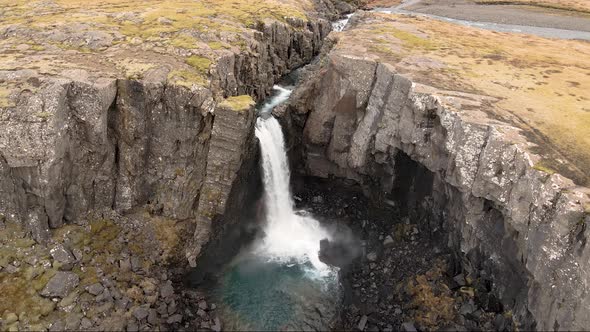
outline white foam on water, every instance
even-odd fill
[[[290,97],[292,90],[278,85],[274,85],[272,89],[279,92],[272,97],[262,105],[258,112],[261,114],[270,114],[275,107],[283,103]]]
[[[264,231],[264,238],[253,248],[256,254],[281,263],[290,264],[294,262],[303,266],[310,264],[312,268],[306,271],[312,277],[323,277],[334,275],[334,269],[319,260],[320,240],[332,237],[312,216],[297,214],[294,209],[294,205],[290,189],[290,172],[281,125],[273,116],[265,118],[259,117],[256,124],[255,135],[259,140],[262,158],[263,179],[265,194],[266,220]],[[260,114],[269,114],[273,108],[288,99],[291,91],[278,86],[274,87],[280,92],[260,109]]]

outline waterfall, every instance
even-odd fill
[[[295,263],[303,265],[311,265],[309,272],[317,276],[326,276],[332,273],[332,268],[321,262],[318,257],[320,246],[320,240],[330,238],[328,232],[322,228],[319,222],[310,216],[295,211],[289,185],[290,173],[282,129],[279,123],[270,113],[274,107],[287,99],[291,91],[280,87],[274,87],[279,93],[260,109],[261,114],[256,123],[255,134],[259,141],[261,150],[265,205],[266,209],[266,222],[264,230],[264,237],[255,249],[256,253],[272,260],[287,264]]]
[[[339,32],[344,30],[344,29],[347,25],[350,19],[354,14],[355,13],[351,13],[351,14],[346,15],[346,18],[336,21],[332,23],[332,29],[335,31]]]

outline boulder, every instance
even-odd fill
[[[74,288],[78,286],[79,282],[79,277],[75,273],[71,272],[58,271],[49,281],[43,290],[41,291],[41,295],[47,297],[58,297],[62,298],[67,296]]]

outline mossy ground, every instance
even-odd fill
[[[49,280],[57,270],[51,266],[49,252],[44,248],[28,238],[20,226],[8,222],[0,231],[0,267],[4,268],[0,272],[0,292],[2,299],[0,303],[0,318],[7,319],[10,313],[17,315],[21,324],[25,324],[32,328],[44,327],[39,325],[45,320],[56,320],[60,314],[53,311],[55,304],[49,299],[41,297],[37,292],[43,289]],[[17,327],[19,323],[10,323],[0,327],[3,330]],[[7,270],[18,264],[17,270],[11,273]],[[25,262],[35,262],[35,264],[29,264]]]
[[[51,239],[46,247],[30,239],[18,224],[8,223],[0,229],[0,276],[0,293],[2,297],[0,308],[0,330],[13,329],[43,330],[48,328],[49,324],[65,317],[66,312],[63,308],[70,306],[68,314],[81,314],[83,309],[79,300],[90,295],[84,290],[87,286],[100,282],[104,277],[111,278],[121,292],[127,294],[139,304],[146,299],[142,290],[150,275],[157,274],[180,255],[178,249],[185,238],[182,224],[170,219],[151,215],[146,212],[131,216],[123,222],[102,218],[94,219],[83,225],[68,225],[52,231]],[[60,243],[69,250],[83,252],[81,260],[75,263],[71,271],[79,275],[80,283],[67,297],[55,302],[38,294],[60,268],[59,262],[53,261],[49,249]],[[142,265],[139,273],[119,267],[119,260],[125,257],[135,257]],[[15,313],[19,319],[17,323],[5,324],[7,316]],[[98,305],[88,310],[101,311]],[[16,267],[16,272],[8,272],[10,268]],[[87,313],[87,317],[93,317],[93,312]]]
[[[549,167],[565,173],[581,184],[590,184],[587,168],[590,164],[590,93],[590,42],[582,41],[548,39],[524,34],[504,33],[459,26],[450,23],[419,17],[379,14],[365,14],[359,25],[342,33],[335,49],[345,53],[378,59],[391,64],[414,81],[446,90],[467,92],[494,97],[497,101],[481,107],[483,111],[509,121],[521,128],[539,145],[539,151],[554,161]]]
[[[243,52],[254,34],[258,23],[269,20],[288,22],[293,18],[304,20],[313,8],[311,0],[264,0],[255,2],[244,0],[206,0],[202,1],[182,0],[101,0],[97,1],[81,0],[61,0],[32,2],[24,0],[0,0],[0,31],[11,28],[15,32],[0,40],[0,70],[33,69],[40,76],[57,76],[65,70],[82,69],[96,76],[141,79],[147,71],[155,67],[168,67],[173,70],[169,78],[172,83],[190,87],[194,85],[207,86],[209,81],[208,66],[226,52]],[[12,86],[0,87],[0,107],[12,106],[21,89],[16,83]]]
[[[255,103],[251,96],[247,95],[243,95],[239,96],[235,96],[227,98],[218,105],[221,107],[226,108],[237,111],[242,111],[250,109]]]

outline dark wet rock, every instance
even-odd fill
[[[126,331],[131,332],[135,332],[139,331],[139,326],[137,322],[134,320],[132,319],[127,322]]]
[[[148,317],[149,313],[149,311],[146,307],[142,306],[141,306],[134,309],[133,310],[133,316],[139,321],[141,321],[147,317]]]
[[[177,310],[177,306],[176,301],[172,300],[168,305],[167,310],[168,315],[170,315],[174,314]]]
[[[50,280],[42,291],[41,290],[41,295],[47,297],[60,297],[62,298],[68,295],[79,283],[79,277],[75,273],[69,272],[58,271]]]
[[[140,258],[133,256],[130,260],[131,265],[131,269],[134,273],[135,272],[139,271],[142,267],[142,263]]]
[[[50,253],[54,260],[57,261],[62,264],[71,264],[73,263],[75,259],[71,252],[62,245],[60,244],[53,247],[50,251]]]
[[[324,203],[323,202],[323,197],[319,196],[315,196],[314,198],[313,196],[312,202],[318,204]]]
[[[453,279],[457,285],[461,287],[461,286],[465,286],[466,284],[465,278],[463,274],[456,275]]]
[[[63,331],[66,329],[66,325],[65,321],[61,320],[58,320],[51,324],[51,325],[49,329],[50,332],[54,332]],[[8,324],[10,324],[9,322]]]
[[[162,303],[158,306],[157,310],[158,314],[162,315],[168,315],[168,305],[167,307],[166,303]]]
[[[111,295],[111,291],[110,291],[107,289],[106,289],[95,298],[96,302],[113,302],[113,296]]]
[[[417,330],[413,322],[403,322],[400,329],[401,331],[410,332],[417,332]]]
[[[171,298],[174,294],[174,289],[170,280],[163,284],[160,289],[160,293],[161,297],[167,299]]]
[[[82,329],[88,329],[92,327],[93,326],[93,322],[89,319],[87,317],[83,317],[81,320],[80,327]]]
[[[183,319],[182,315],[180,314],[177,314],[170,316],[166,321],[168,324],[181,323]]]
[[[203,319],[208,319],[208,316],[206,311],[202,309],[199,308],[197,311],[197,315]]]
[[[347,237],[343,238],[338,238],[331,241],[324,239],[320,241],[320,246],[319,259],[323,262],[330,265],[340,267],[342,268],[354,260],[359,255],[360,251],[358,243],[351,241]]]
[[[393,237],[391,235],[387,235],[384,240],[383,242],[383,246],[387,247],[388,246],[393,245],[394,241]]]
[[[118,309],[122,309],[123,310],[127,309],[130,303],[130,299],[126,297],[122,297],[121,299],[117,299],[115,302],[115,305]]]
[[[217,317],[215,317],[214,322],[214,323],[211,327],[212,330],[216,332],[220,332],[222,328],[220,319]]]
[[[376,261],[378,257],[378,254],[375,252],[371,252],[366,256],[367,260],[368,260],[372,262]]]
[[[461,315],[466,316],[474,312],[476,309],[473,303],[467,302],[466,302],[461,305],[459,312]]]
[[[74,248],[72,251],[72,253],[76,261],[81,261],[83,257],[83,253],[82,250],[78,249],[79,248]]]
[[[160,321],[158,317],[157,311],[154,309],[150,309],[149,312],[147,319],[147,322],[152,326],[154,326],[158,325]]]
[[[506,330],[508,323],[507,325],[507,320],[505,316],[501,314],[497,314],[494,319],[493,324],[494,324],[494,328],[498,331],[502,331]]]
[[[99,283],[95,283],[85,288],[91,294],[96,296],[100,294],[104,291],[104,287]]]
[[[365,329],[368,319],[369,318],[365,315],[363,315],[359,321],[357,328],[361,331],[363,331]]]

